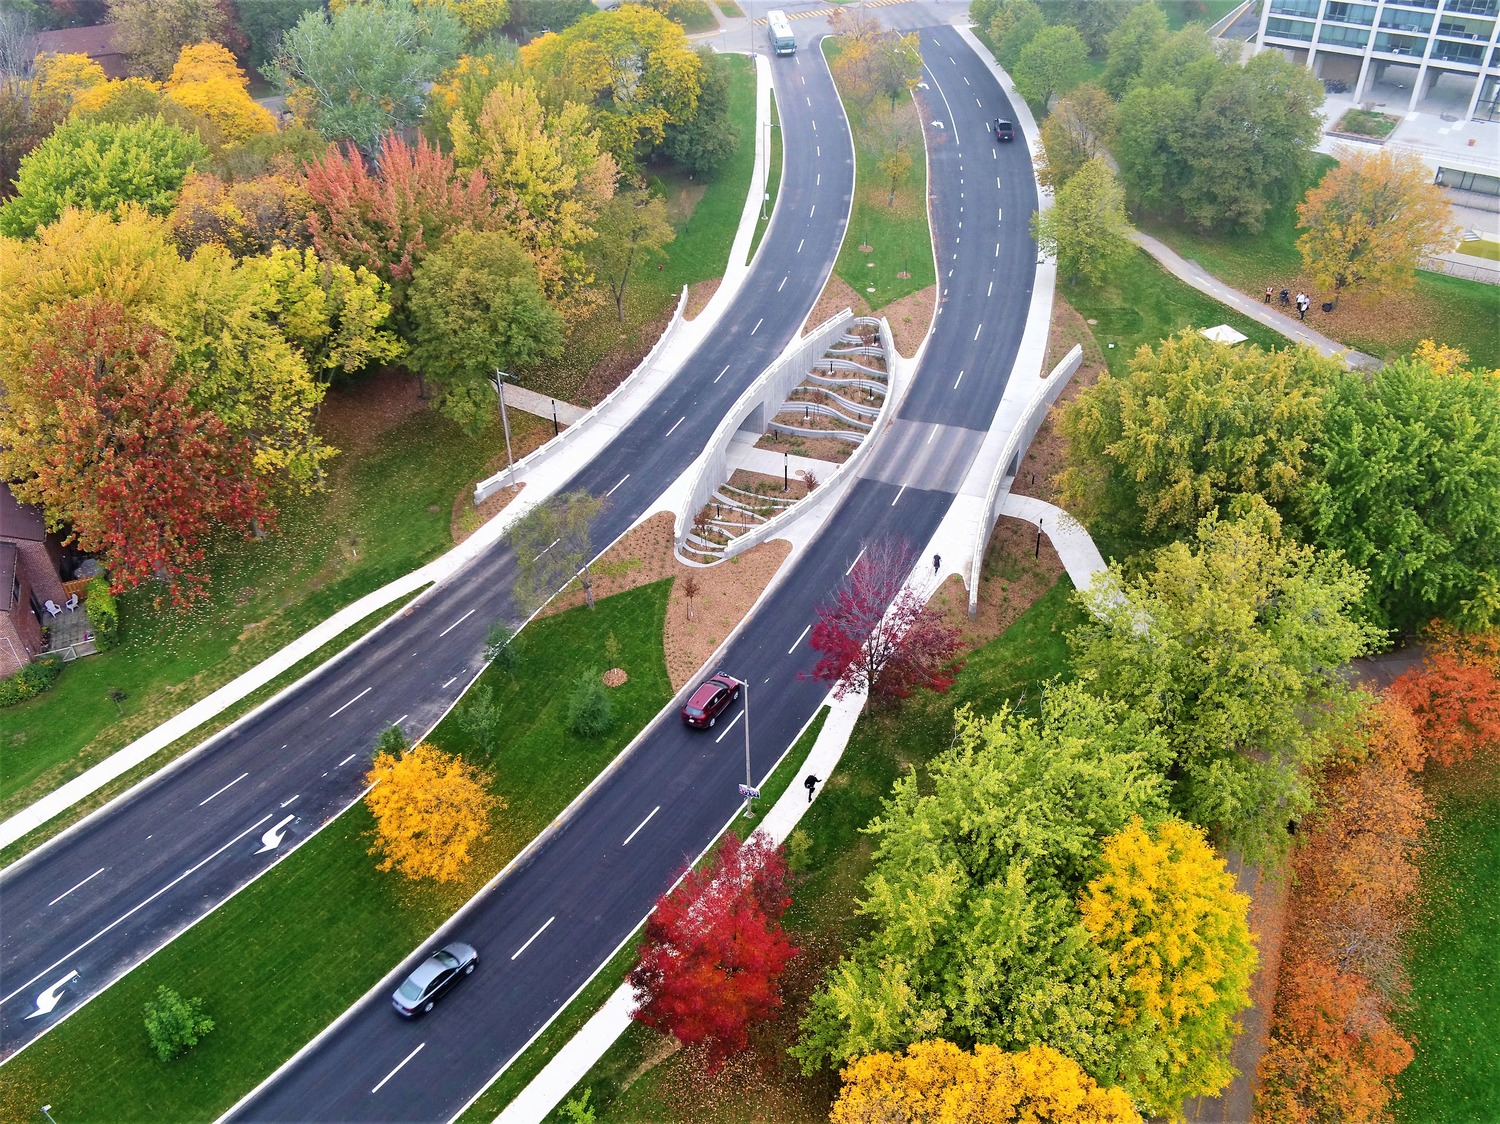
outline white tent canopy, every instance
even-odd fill
[[[1243,334],[1229,326],[1221,324],[1217,326],[1200,330],[1200,334],[1212,341],[1224,344],[1236,344],[1244,341],[1248,338]]]

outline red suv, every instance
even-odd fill
[[[714,726],[717,718],[731,703],[740,697],[743,682],[722,672],[718,672],[698,686],[681,710],[682,717],[686,725],[697,728],[708,728]]]

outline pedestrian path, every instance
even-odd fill
[[[505,389],[505,399],[508,407],[515,408],[542,418],[553,419],[565,426],[575,424],[589,412],[587,408],[568,403],[520,386],[507,385]]]

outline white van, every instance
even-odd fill
[[[783,10],[771,10],[767,16],[768,38],[776,55],[790,55],[796,52],[796,42],[788,20]]]

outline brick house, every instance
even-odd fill
[[[42,626],[47,614],[43,606],[48,599],[61,606],[67,599],[59,571],[62,553],[56,538],[47,534],[40,508],[18,503],[5,483],[0,483],[0,677],[19,670],[43,649]]]

